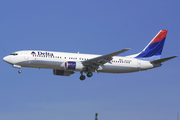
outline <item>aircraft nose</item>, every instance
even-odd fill
[[[6,63],[7,60],[7,57],[6,55],[3,59]]]
[[[10,57],[9,56],[5,56],[3,59],[5,62],[10,63]]]

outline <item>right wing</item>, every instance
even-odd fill
[[[98,57],[85,61],[84,61],[81,63],[85,66],[88,66],[89,69],[96,69],[100,66],[102,66],[106,63],[109,62],[107,63],[112,63],[110,62],[112,59],[112,57],[124,52],[130,49],[122,49],[122,50],[112,53],[105,55],[101,55],[103,56]]]

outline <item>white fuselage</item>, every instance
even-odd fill
[[[62,52],[58,52],[35,50],[26,50],[24,51],[20,51],[14,52],[17,54],[12,55],[8,55],[2,59],[10,64],[12,64],[15,68],[16,66],[25,67],[39,68],[56,69],[65,70],[64,63],[68,61],[71,61],[80,62],[88,60],[101,56],[101,55],[88,54],[72,53]],[[126,57],[114,56],[110,63],[106,63],[98,68],[97,71],[98,72],[113,73],[124,73],[133,72],[150,69],[154,68],[155,66],[148,61],[144,61],[139,59],[128,57]],[[37,54],[32,54],[32,52],[33,51]],[[82,71],[80,70],[72,70],[75,71]]]

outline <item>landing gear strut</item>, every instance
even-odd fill
[[[83,72],[81,72],[80,80],[85,80],[85,75],[84,77]]]

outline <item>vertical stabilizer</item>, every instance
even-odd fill
[[[160,30],[160,31],[151,41],[141,52],[135,55],[127,56],[130,57],[134,57],[140,59],[147,60],[147,61],[160,59],[163,48],[165,42],[166,36],[168,31],[166,30]]]

